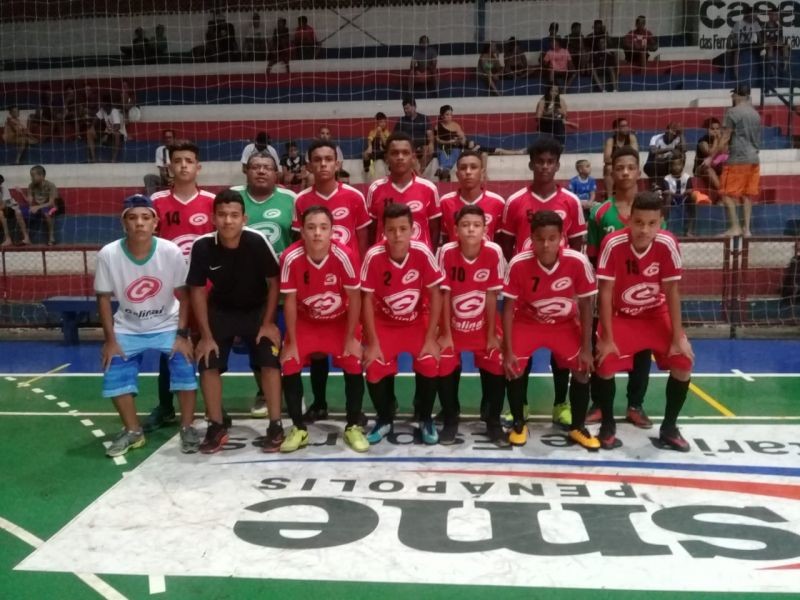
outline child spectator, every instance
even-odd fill
[[[591,53],[591,62],[592,80],[599,91],[606,91],[608,82],[611,83],[612,91],[618,91],[618,58],[616,53],[608,51],[608,37],[605,26],[600,19],[594,21],[593,32],[586,37],[585,42],[587,48]]]
[[[494,42],[489,42],[484,45],[478,60],[477,70],[479,80],[485,83],[489,90],[490,94],[499,96],[501,94],[496,85],[501,73],[503,72],[503,67],[497,55],[497,50]]]
[[[589,160],[583,159],[576,161],[575,167],[578,174],[569,180],[569,190],[579,198],[584,214],[588,221],[589,211],[594,207],[597,188],[596,181],[591,175],[591,164]]]
[[[692,177],[684,171],[685,162],[683,158],[674,158],[670,164],[670,172],[664,177],[660,187],[663,194],[668,220],[674,207],[683,206],[684,208],[682,235],[690,237],[694,235],[694,229],[696,214],[696,193],[693,189]]]
[[[522,50],[517,42],[515,37],[510,37],[506,42],[504,47],[503,54],[504,63],[503,70],[503,77],[507,79],[525,78],[529,76],[530,72],[526,55]]]
[[[563,45],[559,38],[554,38],[552,42],[553,46],[544,56],[543,62],[543,66],[548,69],[548,80],[551,85],[560,85],[565,88],[570,84],[575,75],[573,62],[569,52]]]
[[[113,106],[111,99],[106,96],[95,116],[93,124],[87,131],[87,145],[89,157],[89,162],[96,162],[96,146],[98,142],[102,145],[112,145],[111,163],[116,163],[121,148],[127,137],[125,125],[125,116],[120,108]]]
[[[363,164],[365,173],[374,177],[381,177],[385,175],[385,164],[384,160],[386,147],[386,141],[390,134],[386,115],[382,112],[378,112],[375,116],[376,125],[369,133],[367,137],[366,149],[363,154]]]
[[[31,220],[36,219],[44,219],[48,234],[48,245],[55,245],[54,218],[60,211],[59,205],[60,200],[56,186],[51,182],[45,179],[46,171],[42,165],[35,165],[30,171],[31,182],[27,187],[26,199]]]
[[[17,148],[15,163],[20,164],[23,156],[29,145],[38,142],[37,138],[31,134],[26,126],[22,122],[19,111],[18,106],[12,106],[9,110],[5,123],[3,133],[3,141],[8,144],[15,144]]]
[[[572,61],[577,73],[581,75],[588,74],[591,68],[591,53],[587,52],[584,38],[581,31],[581,25],[578,21],[571,24],[570,34],[565,38],[565,45],[571,57]]]
[[[283,184],[288,186],[293,185],[298,185],[307,186],[309,175],[305,158],[299,151],[298,145],[294,142],[288,142],[286,145],[287,152],[282,158],[280,163],[282,179]]]
[[[460,125],[453,120],[453,110],[451,105],[443,105],[440,109],[440,114],[436,130],[435,136],[439,166],[437,173],[438,178],[443,181],[450,181],[450,170],[455,166],[462,149],[466,141],[466,137]]]
[[[547,88],[544,96],[538,101],[536,111],[539,127],[539,132],[554,138],[564,147],[566,137],[566,130],[567,106],[565,100],[561,97],[559,87],[555,85],[552,85]]]
[[[291,58],[291,35],[285,18],[279,18],[273,31],[269,44],[267,60],[267,74],[274,65],[279,62],[284,63],[287,73],[290,72],[289,62]]]
[[[16,222],[22,236],[22,245],[28,245],[31,243],[24,218],[17,202],[11,197],[9,189],[5,184],[4,176],[0,175],[0,224],[2,227],[4,235],[4,239],[0,246],[6,247],[11,246],[13,242],[7,220],[13,215],[16,219]]]
[[[718,191],[720,187],[720,177],[724,165],[728,157],[728,152],[718,152],[721,141],[721,123],[716,117],[710,117],[704,121],[703,125],[707,133],[698,140],[693,171],[694,175],[703,179],[712,190]]]

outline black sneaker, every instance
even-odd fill
[[[223,445],[228,442],[228,437],[227,428],[222,424],[214,422],[211,422],[208,427],[203,441],[199,446],[200,453],[209,454],[215,453],[221,450]]]
[[[490,442],[499,447],[506,447],[510,446],[507,435],[499,423],[487,423],[486,430],[486,435]]]
[[[151,411],[142,424],[142,430],[146,433],[150,433],[169,424],[172,424],[176,422],[176,414],[174,409],[168,409],[158,405]]]
[[[266,453],[270,453],[279,452],[281,445],[285,439],[284,431],[282,425],[272,423],[267,427],[266,435],[263,441],[262,450]]]
[[[328,419],[328,412],[327,407],[323,407],[312,405],[306,412],[303,416],[303,421],[307,423],[313,423],[317,421],[324,420]]]
[[[451,445],[455,443],[458,431],[458,423],[452,423],[450,424],[445,424],[439,434],[439,443],[443,445]]]

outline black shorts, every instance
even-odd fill
[[[257,345],[256,338],[263,319],[263,307],[249,310],[228,310],[209,307],[208,318],[213,337],[219,349],[219,355],[212,354],[208,361],[208,365],[201,359],[198,366],[201,372],[208,369],[218,369],[222,374],[228,369],[228,360],[234,341],[238,337],[248,350],[250,363],[252,367],[280,368],[279,355],[279,348],[267,339],[262,339]]]

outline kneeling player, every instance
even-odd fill
[[[523,413],[526,391],[525,366],[531,354],[539,348],[550,348],[557,366],[572,370],[569,392],[572,419],[569,438],[588,449],[599,449],[600,443],[583,427],[589,398],[588,377],[593,365],[591,341],[593,302],[597,289],[592,267],[584,255],[574,250],[561,247],[563,221],[554,211],[539,211],[532,216],[530,221],[532,249],[516,255],[510,262],[503,289],[504,364],[508,380],[508,393],[513,422],[508,441],[514,445],[525,445],[528,435]]]
[[[378,443],[392,431],[395,404],[394,381],[398,369],[397,358],[403,351],[413,356],[413,369],[416,375],[416,393],[415,398],[423,442],[427,444],[438,444],[438,434],[432,418],[432,410],[438,384],[438,370],[439,348],[436,338],[442,302],[438,287],[443,278],[433,255],[426,244],[412,240],[413,217],[410,208],[404,204],[393,203],[387,205],[382,215],[384,241],[375,245],[367,252],[361,272],[363,326],[366,343],[364,358],[366,366],[367,386],[377,414],[376,423],[366,438],[371,443]],[[424,313],[425,295],[429,295],[430,307],[428,316]]]
[[[443,292],[442,327],[439,343],[442,348],[439,373],[441,378],[439,393],[443,408],[444,426],[440,434],[440,444],[454,443],[459,421],[457,399],[459,377],[460,355],[462,351],[474,352],[475,362],[480,371],[487,410],[485,416],[488,437],[497,444],[508,445],[499,420],[505,394],[505,385],[500,342],[496,329],[498,291],[502,290],[505,265],[501,246],[485,240],[486,218],[484,211],[476,205],[465,205],[455,214],[455,230],[458,241],[447,243],[440,249],[439,264],[445,279],[441,286]]]
[[[360,452],[368,450],[369,444],[360,425],[360,417],[364,388],[361,364],[362,349],[357,334],[361,310],[360,285],[357,260],[349,248],[332,240],[333,230],[333,216],[326,207],[315,205],[303,211],[300,221],[302,239],[288,247],[281,257],[281,291],[284,295],[284,311],[286,326],[286,335],[281,357],[284,393],[288,411],[294,427],[281,446],[281,452],[290,452],[308,445],[308,435],[302,412],[302,394],[301,368],[311,362],[312,354],[333,355],[335,365],[344,370],[347,422],[344,437],[346,443],[353,449]]]
[[[197,386],[187,326],[188,302],[185,292],[186,278],[186,265],[180,248],[175,243],[153,236],[158,220],[151,201],[147,196],[136,195],[125,199],[122,215],[125,237],[103,247],[97,254],[95,288],[104,335],[102,358],[104,372],[102,396],[113,399],[124,426],[105,452],[110,457],[124,455],[129,449],[142,447],[146,441],[135,408],[134,396],[138,394],[137,378],[145,350],[156,350],[169,357],[170,390],[178,393],[181,409],[181,451],[197,452],[200,438],[192,426]],[[118,298],[119,308],[112,318],[111,296]]]
[[[666,387],[666,409],[660,432],[660,440],[665,445],[679,451],[688,451],[690,447],[677,428],[677,419],[687,395],[694,356],[681,324],[681,309],[678,282],[681,278],[682,262],[678,242],[672,234],[661,230],[662,202],[657,194],[644,192],[636,195],[632,206],[629,227],[606,237],[600,248],[597,272],[600,283],[597,364],[596,400],[602,410],[602,423],[599,437],[603,448],[611,449],[622,444],[617,438],[613,410],[615,388],[614,373],[631,369],[634,354],[645,349],[652,350],[659,368],[671,370]]]

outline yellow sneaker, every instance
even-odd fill
[[[578,429],[573,429],[569,431],[569,439],[587,449],[588,450],[599,450],[601,446],[599,439],[591,435],[589,431],[585,428]]]
[[[351,425],[346,428],[344,432],[344,441],[350,448],[357,452],[364,452],[368,451],[370,445],[364,433],[363,428],[357,425]]]
[[[280,447],[280,451],[283,453],[293,452],[308,445],[309,438],[308,431],[294,427],[285,438]]]
[[[523,446],[526,444],[528,437],[528,429],[526,424],[522,423],[512,427],[508,434],[508,440],[511,445],[518,446]]]
[[[568,428],[572,423],[571,414],[571,407],[568,401],[553,406],[552,420],[554,424],[560,425]]]

